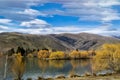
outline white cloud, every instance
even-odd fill
[[[19,24],[20,22],[19,28],[11,28],[7,29],[9,28],[5,26],[0,26],[1,31],[3,28],[4,30],[8,29],[7,31],[16,31],[25,33],[40,34],[57,33],[67,33],[65,32],[72,33],[87,32],[99,34],[106,34],[110,33],[110,34],[114,33],[118,33],[118,30],[111,29],[110,27],[115,25],[103,25],[109,22],[110,24],[114,20],[120,20],[120,15],[117,9],[113,9],[112,6],[116,5],[120,5],[120,0],[16,0],[18,1],[12,0],[0,0],[0,15],[3,16],[9,19],[0,19],[0,23],[3,24],[11,23],[12,21],[13,20],[18,22]],[[69,26],[53,27],[48,23],[45,21],[40,19],[36,19],[37,16],[41,16],[48,17],[48,15],[53,15],[51,16],[58,15],[71,16],[78,17],[80,21],[81,20],[92,21],[97,21],[101,22],[102,26],[100,28],[99,26],[95,28],[84,28],[73,26]],[[62,8],[64,8],[64,10],[60,9],[59,11],[59,8],[54,10],[44,11],[43,12],[33,9],[31,9],[31,6],[35,6],[44,4],[45,3],[50,3],[57,3],[62,5]],[[82,27],[84,27],[83,25]]]
[[[57,12],[59,11],[53,11],[53,16],[56,12],[56,14],[61,15],[65,15],[69,16],[67,15],[79,17],[79,20],[93,21],[106,22],[110,22],[114,20],[120,20],[120,15],[118,11],[117,13],[117,10],[112,8],[112,6],[116,5],[120,5],[120,0],[51,0],[50,2],[52,1],[54,3],[58,3],[62,4],[62,7],[66,9],[62,11]],[[50,13],[52,16],[51,12],[50,10]]]
[[[53,30],[51,28],[41,29],[43,28],[39,29],[17,29],[18,32],[26,33],[33,34],[49,34],[53,33]],[[13,31],[15,31],[14,29]]]
[[[3,24],[7,24],[11,22],[13,20],[7,19],[0,19],[0,23]]]
[[[109,24],[105,24],[100,26],[93,27],[89,28],[91,27],[85,27],[84,25],[84,29],[82,26],[67,26],[55,27],[43,28],[45,27],[33,28],[25,28],[27,29],[23,28],[9,28],[6,26],[0,26],[0,33],[3,32],[19,32],[23,33],[36,34],[53,34],[68,33],[79,33],[83,32],[97,34],[104,35],[108,35],[106,36],[111,35],[116,35],[120,34],[120,30],[119,29],[115,29],[110,27],[111,24],[107,23]]]
[[[47,16],[47,15],[37,10],[31,9],[25,9],[24,11],[20,11],[17,13],[22,14],[24,14],[34,16],[39,16],[37,15],[42,16]]]
[[[42,28],[44,29],[45,28],[49,28],[50,27],[50,23],[49,25],[46,21],[38,19],[34,19],[34,20],[22,22],[20,25],[21,26],[23,26],[29,28],[39,28],[37,29]]]
[[[20,22],[21,21],[26,21],[31,20],[36,18],[36,16],[34,15],[33,17],[33,14],[38,14],[37,13],[37,11],[33,10],[32,11],[30,7],[33,6],[35,6],[39,4],[39,5],[44,3],[45,2],[47,1],[45,0],[46,1],[42,0],[16,0],[18,1],[14,0],[0,0],[0,16],[5,16],[3,17],[8,18],[12,20]],[[22,12],[20,13],[24,12],[25,14],[21,14],[17,12]],[[40,11],[39,14],[39,15],[43,15]],[[27,12],[31,12],[33,13],[29,13]],[[26,12],[27,13],[29,14],[26,14]]]
[[[10,29],[6,26],[0,25],[0,30],[5,30]]]
[[[60,27],[53,27],[53,31],[54,29],[53,33],[58,33],[56,34],[61,33],[79,33],[84,30],[89,29],[87,28],[83,28],[75,26],[64,26]]]
[[[0,5],[1,11],[0,15],[3,15],[10,18],[10,19],[26,21],[33,19],[35,19],[37,15],[38,16],[45,16],[50,14],[51,15],[56,15],[56,14],[60,15],[64,15],[68,16],[68,15],[72,16],[76,16],[80,18],[79,20],[95,21],[108,22],[112,21],[113,20],[120,20],[120,16],[118,12],[116,11],[118,10],[113,9],[112,6],[116,5],[120,5],[120,0],[17,0],[19,1],[12,0],[6,1],[8,0],[2,0],[1,2],[0,0]],[[54,10],[41,12],[37,10],[31,9],[30,7],[34,5],[35,6],[44,4],[45,3],[55,3],[62,4],[62,7],[66,9],[64,10],[63,11],[58,9],[59,10]],[[9,12],[9,16],[8,17],[8,12],[10,8],[12,10]],[[89,17],[90,15],[90,19]]]

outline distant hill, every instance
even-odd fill
[[[12,48],[17,48],[19,46],[23,47],[23,48],[38,49],[46,48],[51,49],[66,51],[67,50],[78,49],[82,50],[95,49],[105,43],[117,43],[119,42],[120,44],[120,40],[115,38],[102,36],[94,34],[83,33],[75,34],[55,34],[43,35],[39,35],[25,34],[12,32],[10,33],[0,33],[0,51],[6,51]]]
[[[120,35],[116,36],[117,35],[112,35],[113,39],[114,38],[120,39]]]

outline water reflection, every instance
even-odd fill
[[[49,64],[49,61],[47,60],[38,60],[38,62],[39,68],[43,70],[48,68]]]
[[[49,62],[50,66],[52,66],[54,68],[59,68],[57,69],[63,68],[65,64],[65,60],[50,60]]]
[[[37,79],[39,76],[44,77],[56,77],[58,75],[62,75],[60,74],[67,76],[72,73],[82,75],[80,74],[84,74],[86,72],[90,72],[91,74],[91,65],[90,60],[40,60],[36,58],[29,58],[25,59],[26,64],[25,62],[25,64],[21,63],[18,65],[18,63],[14,62],[14,64],[11,64],[11,70],[15,73],[13,74],[12,74],[13,75],[8,77],[7,76],[8,80],[15,77],[12,77],[19,72],[17,71],[20,70],[21,70],[21,73],[24,69],[26,71],[24,72],[23,73],[23,78],[25,79],[30,78]],[[2,66],[3,70],[4,68],[5,67],[0,65],[0,68],[3,74],[3,72],[1,68]],[[7,72],[7,75],[11,75],[11,73],[10,70],[8,74]],[[1,77],[1,73],[0,75]],[[20,69],[21,68],[23,69]]]
[[[25,62],[24,58],[20,56],[16,56],[13,60],[12,69],[11,67],[13,74],[17,80],[22,80],[22,76],[24,75],[25,69]]]

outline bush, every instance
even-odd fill
[[[33,54],[31,53],[30,53],[26,56],[29,58],[33,58]]]
[[[40,50],[38,53],[38,58],[42,59],[43,58],[49,58],[50,53],[49,52],[48,50]]]
[[[70,58],[75,59],[80,58],[80,52],[78,50],[74,50],[69,54]]]
[[[65,57],[65,53],[61,51],[55,51],[57,52],[52,52],[49,57],[51,59],[64,59]]]
[[[86,51],[82,51],[74,50],[69,54],[70,58],[74,59],[83,58],[89,58],[89,53]]]
[[[80,51],[80,58],[89,58],[89,53],[86,51]]]

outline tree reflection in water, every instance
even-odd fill
[[[59,68],[59,69],[64,67],[65,63],[65,60],[50,60],[49,62],[50,66],[54,67],[55,68]]]
[[[25,69],[25,61],[23,57],[19,54],[18,54],[14,56],[13,60],[12,71],[15,76],[17,79],[18,80],[22,80],[22,77],[24,73]]]

